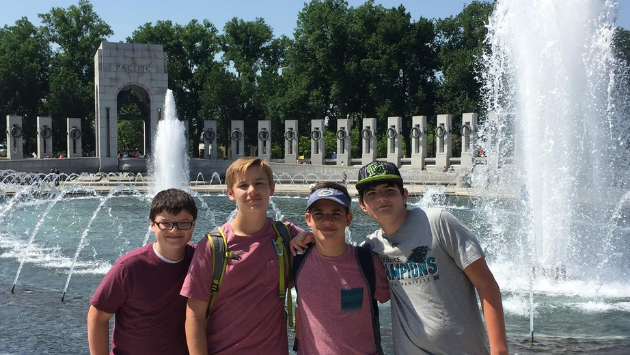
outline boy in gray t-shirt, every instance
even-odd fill
[[[492,354],[507,354],[508,352],[500,290],[486,263],[482,249],[473,233],[450,213],[439,208],[406,210],[408,191],[403,188],[403,181],[397,168],[393,163],[375,161],[360,168],[356,187],[359,193],[359,206],[378,223],[381,229],[368,236],[366,242],[380,255],[385,267],[391,291],[392,323],[394,349],[396,354],[488,354],[487,339]],[[487,338],[478,307],[475,288],[480,298],[487,330]]]

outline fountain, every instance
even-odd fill
[[[158,124],[158,130],[153,144],[154,150],[151,160],[150,167],[150,174],[154,179],[153,189],[152,194],[154,195],[158,192],[170,188],[178,188],[183,189],[188,187],[189,179],[189,159],[187,147],[186,131],[183,123],[178,120],[175,104],[174,96],[171,90],[167,90],[164,109],[164,117]]]
[[[626,63],[620,62],[613,46],[614,24],[618,10],[616,2],[600,0],[563,1],[557,0],[524,1],[514,0],[498,0],[488,25],[488,50],[482,59],[485,105],[488,116],[479,136],[487,156],[487,166],[477,167],[473,177],[479,193],[486,196],[477,203],[475,218],[484,238],[484,245],[493,261],[492,268],[503,290],[507,292],[507,310],[530,315],[530,337],[534,340],[534,327],[542,336],[565,338],[575,335],[575,330],[591,322],[596,323],[609,312],[630,312],[630,229],[627,196],[628,149],[630,120],[627,101],[629,77]],[[604,326],[580,330],[590,338],[629,337],[630,323],[627,319]],[[500,193],[514,197],[508,200],[499,197]]]

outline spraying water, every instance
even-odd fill
[[[183,189],[188,188],[189,182],[189,159],[187,147],[187,139],[185,139],[185,128],[183,122],[179,121],[176,110],[174,97],[171,90],[167,90],[165,101],[163,119],[159,122],[156,136],[153,145],[154,149],[151,164],[150,173],[153,177],[155,182],[153,186],[152,194],[154,195],[158,192],[170,188],[176,188]]]
[[[547,291],[591,297],[612,297],[628,289],[630,243],[627,239],[627,220],[610,218],[626,186],[628,129],[630,121],[627,112],[628,80],[624,62],[620,61],[613,44],[618,7],[615,1],[597,0],[539,0],[533,1],[499,0],[489,21],[487,42],[490,47],[482,59],[485,106],[488,116],[479,137],[488,157],[487,168],[477,169],[475,178],[480,192],[501,191],[517,197],[513,202],[489,197],[483,200],[478,211],[487,224],[487,249],[499,265],[497,278],[503,280],[502,289]],[[606,258],[612,247],[626,257]],[[532,270],[532,287],[522,275]],[[609,287],[601,287],[601,282],[606,282]]]

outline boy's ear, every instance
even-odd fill
[[[367,213],[367,210],[365,206],[365,202],[361,200],[360,199],[359,204],[360,208],[365,212]]]
[[[275,191],[275,183],[271,182],[273,183],[270,183],[270,196],[273,196]]]
[[[406,205],[407,203],[408,195],[409,197],[408,191],[405,187],[403,190],[403,194],[402,196],[404,204]]]
[[[346,226],[350,226],[351,223],[353,218],[353,215],[350,211],[346,216]]]
[[[231,188],[227,188],[226,191],[227,194],[230,201],[235,201],[235,199],[233,195],[233,192]]]

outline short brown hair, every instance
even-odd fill
[[[236,183],[237,176],[245,173],[250,167],[257,166],[261,167],[263,171],[266,174],[270,187],[273,183],[273,173],[271,168],[268,163],[264,160],[256,157],[241,157],[232,163],[228,168],[226,172],[226,184],[229,189]]]
[[[155,217],[161,212],[165,211],[173,215],[177,215],[183,210],[191,214],[195,221],[197,218],[198,210],[195,202],[192,196],[188,193],[179,189],[172,188],[158,192],[153,199],[150,210],[150,220],[154,221]]]

